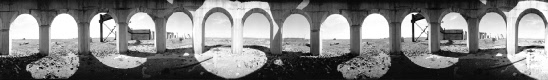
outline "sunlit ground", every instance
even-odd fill
[[[547,58],[542,47],[522,47],[522,51],[514,56],[508,56],[504,48],[496,48],[501,44],[490,44],[490,46],[481,46],[480,52],[472,54],[447,51],[440,53],[427,53],[427,42],[410,43],[410,39],[402,42],[403,55],[389,54],[388,44],[387,40],[362,40],[363,52],[358,56],[347,55],[349,47],[348,40],[324,40],[324,48],[328,47],[337,49],[324,49],[322,56],[312,56],[301,49],[308,48],[306,39],[295,40],[290,44],[284,43],[284,48],[289,48],[280,55],[269,54],[269,44],[268,39],[244,39],[244,52],[240,54],[231,53],[229,46],[231,40],[221,39],[212,39],[206,40],[206,51],[202,54],[194,54],[191,45],[191,40],[168,39],[168,50],[162,54],[132,51],[125,54],[116,53],[116,42],[112,41],[100,44],[95,38],[91,43],[91,55],[75,55],[76,39],[71,40],[52,40],[52,55],[47,56],[31,55],[14,58],[0,58],[2,62],[0,69],[2,78],[15,79],[63,79],[67,78],[74,79],[90,78],[103,79],[194,79],[274,79],[546,79],[547,71],[543,66],[547,66]],[[541,44],[537,41],[521,41],[520,43]],[[482,41],[488,43],[503,43],[498,41],[492,42]],[[17,43],[26,41],[13,41]],[[294,43],[293,47],[287,47]],[[36,45],[30,43],[27,45]]]

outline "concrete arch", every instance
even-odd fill
[[[536,14],[540,16],[546,26],[548,23],[548,21],[547,21],[545,16],[540,10],[532,8],[529,8],[525,10],[520,13],[515,23],[516,29],[517,29],[518,29],[519,25],[519,23],[524,16],[530,13]],[[515,30],[517,31],[519,30],[517,30]]]
[[[462,13],[465,13],[464,10],[457,8],[447,8],[449,9],[444,9],[439,17],[439,19],[437,21],[441,23],[443,18],[448,14],[451,13],[457,13],[463,17],[467,15]]]
[[[384,20],[386,20],[388,23],[387,25],[390,25],[390,23],[391,21],[389,20],[388,16],[389,17],[389,15],[383,14],[382,13],[370,13],[366,15],[365,18],[362,21],[365,21],[365,19],[367,19],[369,16],[373,14],[378,14],[381,15],[384,18]],[[362,22],[363,23],[363,22]],[[363,25],[363,24],[362,24]]]
[[[244,24],[246,20],[251,14],[255,13],[259,13],[265,16],[269,22],[269,24],[271,28],[274,27],[273,24],[273,19],[269,16],[271,16],[269,13],[264,10],[260,8],[254,8],[246,12],[242,18],[242,23],[240,24]]]
[[[94,17],[99,14],[102,13],[108,14],[112,16],[113,18],[113,20],[117,21],[112,14],[113,13],[109,13],[109,11],[105,9],[106,10],[101,10],[96,9],[92,10],[89,10],[89,13],[85,14],[87,15],[83,15],[88,18],[83,18],[87,21],[92,22],[93,17]]]
[[[192,23],[193,26],[194,24],[194,17],[192,13],[188,10],[182,7],[179,7],[175,8],[172,10],[173,12],[169,14],[171,15],[176,12],[182,12],[186,14],[190,19]]]
[[[38,19],[34,16],[33,15],[26,13],[22,13],[18,12],[15,14],[11,15],[11,17],[6,19],[9,19],[9,23],[3,23],[3,21],[1,17],[0,18],[0,33],[1,31],[1,30],[6,29],[9,31],[13,31],[10,29],[13,27],[9,26],[14,23],[12,22],[16,21],[14,20],[24,14],[26,14],[31,15],[32,18],[36,20],[35,21],[39,24],[39,23]],[[12,48],[13,42],[12,44],[12,39],[13,38],[9,37],[11,35],[7,35],[7,36],[4,36],[9,38],[5,38],[8,40],[7,46],[1,45],[3,47],[7,47],[7,53],[0,52],[0,53],[7,54],[11,54],[13,47]],[[8,32],[8,34],[11,33],[9,32]],[[35,27],[38,28],[40,27]],[[38,35],[40,34],[39,32]],[[0,51],[2,51],[1,49]],[[6,25],[8,26],[5,26]]]
[[[482,11],[479,17],[478,21],[481,21],[486,14],[489,13],[495,13],[501,16],[505,22],[505,23],[509,23],[507,21],[507,16],[503,13],[505,12],[501,12],[503,11],[497,8],[490,8],[486,9],[483,13]]]
[[[202,21],[202,26],[205,26],[205,23],[209,16],[214,13],[217,12],[219,12],[223,14],[228,17],[230,22],[231,22],[231,25],[233,28],[234,24],[234,20],[233,22],[234,18],[233,17],[228,10],[225,9],[220,7],[216,7],[211,9],[205,14],[206,15],[202,18],[204,18]],[[202,28],[203,32],[205,27],[201,27],[203,28],[203,30]]]
[[[340,14],[334,13],[332,14],[328,14],[328,17],[327,15],[326,19],[331,16],[337,15],[341,15],[347,22],[350,26],[347,27],[351,27],[352,26],[352,22],[348,15],[349,14]]]
[[[283,17],[282,15],[283,19],[282,17],[283,20],[281,21],[285,21],[285,19],[287,19],[290,15],[294,14],[298,14],[304,16],[309,23],[310,26],[311,24],[310,29],[312,29],[312,24],[313,26],[310,15],[306,12],[300,9],[292,9],[288,12],[290,13],[284,13]],[[283,30],[282,31],[283,33]]]
[[[544,41],[548,41],[548,31],[547,33],[548,29],[548,21],[546,20],[546,16],[539,10],[535,8],[528,8],[524,10],[525,11],[520,12],[519,16],[518,16],[516,21],[515,24],[515,32],[514,36],[515,34],[516,45],[513,45],[517,47],[518,45],[517,41],[519,40],[519,34],[518,36],[519,30],[519,23],[524,16],[530,13],[536,14],[543,20],[545,29],[544,36]],[[544,46],[548,46],[548,43],[544,43]],[[545,50],[548,50],[548,48],[545,48]],[[516,55],[514,54],[516,53],[512,54],[512,55]]]

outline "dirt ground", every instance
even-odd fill
[[[295,38],[283,40],[283,54],[271,54],[269,50],[270,42],[266,39],[258,39],[248,38],[244,39],[244,52],[239,54],[230,53],[231,40],[224,38],[207,38],[205,52],[201,54],[194,54],[191,46],[192,40],[168,39],[167,44],[168,50],[164,53],[156,53],[153,40],[144,41],[139,45],[134,45],[135,41],[129,41],[129,52],[124,54],[116,53],[116,42],[99,43],[95,38],[90,45],[91,53],[77,53],[77,39],[63,40],[52,40],[52,55],[38,55],[37,40],[14,40],[13,49],[10,55],[0,57],[0,79],[131,79],[524,79],[548,79],[548,69],[544,67],[548,63],[544,49],[542,40],[520,40],[520,53],[513,55],[506,54],[505,40],[496,40],[488,39],[480,40],[480,51],[475,53],[468,53],[465,40],[457,40],[454,44],[448,45],[445,41],[441,41],[441,53],[428,53],[428,42],[423,40],[415,43],[406,38],[402,44],[402,53],[389,53],[388,39],[363,39],[362,44],[362,53],[355,55],[349,55],[349,40],[345,39],[329,40],[323,40],[323,53],[319,56],[313,56],[309,53],[308,40]]]

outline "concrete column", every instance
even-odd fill
[[[311,47],[310,48],[312,55],[316,56],[321,55],[322,51],[323,47],[322,49],[322,41],[320,33],[320,29],[321,23],[317,22],[312,22],[310,34],[310,43]]]
[[[0,55],[9,55],[10,53],[11,47],[12,46],[8,44],[10,44],[9,28],[10,22],[8,21],[3,21],[0,26],[0,38],[1,36],[0,41]]]
[[[276,30],[275,31],[273,27],[271,27],[271,37],[270,46],[270,50],[272,54],[282,54],[282,44],[283,46],[282,42],[283,44],[282,35],[282,30],[283,30],[282,28],[283,22],[280,22],[276,21],[276,22],[278,25],[278,29]]]
[[[128,29],[127,31],[128,25],[128,23],[124,22],[118,22],[118,29],[117,33],[118,35],[116,37],[118,42],[117,46],[119,53],[126,53],[128,50],[128,40],[127,42],[128,38],[127,36],[128,34]]]
[[[351,25],[350,34],[350,45],[351,49],[350,47],[351,54],[359,55],[361,52],[362,47],[361,44],[362,41],[361,36],[361,25]]]
[[[513,16],[516,14],[520,14],[518,13],[514,11],[515,12],[509,12],[505,13],[508,18],[507,17],[506,33],[507,45],[506,43],[507,50],[507,54],[509,54],[509,56],[514,56],[517,51],[518,42],[517,44],[518,36],[518,30],[516,24],[517,16]]]
[[[166,27],[167,19],[162,17],[158,17],[160,18],[154,18],[154,21],[156,25],[155,24],[156,28],[156,40],[155,38],[156,43],[155,45],[157,49],[157,53],[161,53],[165,52],[166,48]]]
[[[430,30],[428,35],[429,45],[429,51],[432,53],[439,52],[440,50],[440,38],[439,34],[441,25],[439,24],[441,23],[435,22],[430,22],[430,25],[429,30]]]
[[[467,45],[469,49],[469,53],[474,53],[478,51],[479,49],[479,44],[478,46],[479,38],[479,19],[477,18],[469,18],[468,20],[467,18],[468,26],[468,36],[467,43],[468,41]]]
[[[39,30],[39,53],[43,55],[48,55],[50,50],[50,25],[40,25]]]
[[[10,30],[10,26],[12,21],[11,21],[12,16],[13,16],[17,13],[15,12],[0,12],[0,18],[2,19],[0,23],[0,55],[9,55],[10,53],[11,48],[12,48],[11,44],[10,33],[9,35]]]
[[[234,21],[232,29],[232,47],[231,45],[232,49],[232,53],[236,54],[240,54],[242,52],[243,46],[243,28],[242,19],[237,17],[232,17],[236,19],[232,20]]]
[[[279,29],[275,30],[272,28],[271,29],[272,34],[273,34],[270,46],[270,50],[272,54],[282,54],[283,52],[283,26],[284,20],[288,17],[283,16],[284,12],[279,10],[272,10],[272,14],[274,23],[275,24],[279,27],[277,28]]]
[[[89,26],[90,26],[89,22],[79,22],[78,25],[78,41],[79,49],[79,53],[84,54],[86,54],[90,52],[90,36],[89,32],[90,32]]]
[[[394,53],[399,54],[401,51],[401,22],[391,22],[389,25],[389,38],[390,42],[389,42],[391,49],[390,48],[390,53]]]

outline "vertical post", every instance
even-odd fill
[[[390,33],[389,35],[390,43],[389,43],[391,47],[390,52],[390,53],[394,53],[399,54],[401,51],[401,29],[400,31],[401,27],[401,22],[391,22],[389,25],[389,33]]]
[[[100,36],[100,42],[104,42],[103,35],[103,24],[104,22],[103,21],[99,21],[100,25],[100,30],[99,28],[100,34],[99,32]]]
[[[40,25],[39,34],[40,32],[39,37],[39,53],[43,55],[47,55],[49,54],[50,46],[50,25]]]
[[[11,51],[10,51],[12,47],[10,36],[10,25],[12,21],[11,17],[15,16],[16,12],[10,12],[4,11],[6,12],[0,12],[0,18],[1,16],[3,20],[0,20],[1,21],[0,24],[0,55],[9,55]]]
[[[272,26],[271,29],[271,37],[272,39],[270,44],[271,50],[270,50],[272,54],[282,54],[282,47],[283,43],[282,45],[283,40],[282,39],[283,21],[276,21],[277,26],[278,24],[278,28],[276,31],[273,27],[273,25],[270,26]]]
[[[415,33],[414,35],[415,31],[415,22],[412,21],[412,25],[411,23],[412,27],[412,31],[411,33],[412,35],[412,39],[411,37],[412,42],[416,42],[415,37]]]
[[[157,31],[156,36],[156,40],[155,38],[156,43],[155,45],[157,49],[157,53],[161,53],[165,52],[166,48],[166,19],[162,17],[159,17],[155,18],[156,30]]]
[[[311,47],[310,51],[311,50],[310,52],[312,53],[312,55],[316,56],[321,55],[322,51],[322,42],[321,38],[320,31],[319,27],[321,23],[314,23],[313,21],[313,25],[310,32],[310,43]],[[319,28],[314,28],[317,27]]]
[[[476,18],[471,18],[467,20],[468,24],[468,33],[465,33],[465,35],[468,35],[467,41],[468,41],[467,45],[469,49],[469,53],[473,53],[478,51],[479,47],[478,43],[479,39],[478,40],[479,31],[478,26],[479,28],[479,20]]]
[[[128,32],[127,27],[128,29],[128,23],[124,22],[118,22],[119,27],[117,33],[119,35],[115,36],[117,37],[118,44],[116,45],[119,47],[117,47],[119,51],[119,53],[124,53],[128,51],[127,36]]]
[[[428,38],[429,42],[429,50],[432,54],[433,53],[440,51],[440,47],[439,43],[440,44],[439,40],[440,38],[439,39],[440,35],[439,37],[440,30],[440,23],[436,22],[430,22],[431,27],[429,27],[430,32],[429,33],[429,37],[428,35],[429,39]]]
[[[0,37],[3,37],[1,38],[0,39],[0,55],[9,55],[10,53],[9,49],[10,51],[11,49],[11,45],[8,44],[10,44],[9,27],[9,22],[5,21],[7,22],[2,22],[0,26]]]
[[[89,39],[90,41],[89,32],[89,23],[87,22],[79,22],[78,25],[79,26],[78,29],[78,36],[79,34],[78,38],[79,50],[81,54],[85,54],[90,52],[89,43],[90,45],[89,41],[90,43]]]
[[[516,22],[517,15],[515,15],[520,13],[514,12],[508,12],[506,13],[505,13],[508,18],[507,17],[506,33],[507,45],[506,43],[507,50],[507,54],[510,54],[507,56],[514,56],[517,51],[518,42],[517,44],[518,36],[518,31],[517,27]]]
[[[350,40],[351,54],[358,55],[361,53],[361,40],[362,42],[361,35],[361,25],[353,25],[349,28],[351,28],[350,31],[350,38],[351,38]]]
[[[243,46],[243,31],[242,27],[243,29],[242,19],[234,16],[235,19],[233,20],[234,22],[234,26],[232,28],[232,53],[236,54],[240,54],[242,52]]]
[[[274,22],[273,21],[272,25],[276,24],[274,25],[278,26],[278,29],[276,30],[272,28],[271,31],[274,32],[270,34],[273,34],[273,38],[271,42],[271,50],[270,50],[272,54],[282,54],[283,52],[283,25],[284,21],[286,18],[286,16],[284,16],[284,11],[278,10],[272,10],[272,18]]]

